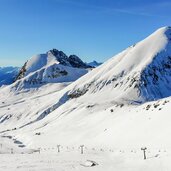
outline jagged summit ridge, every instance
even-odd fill
[[[91,67],[82,61],[78,56],[74,55],[70,55],[69,57],[63,52],[56,49],[52,49],[45,54],[39,54],[34,56],[29,60],[25,63],[20,72],[17,78],[18,79],[20,79],[32,72],[36,71],[46,66],[53,64],[59,64],[70,67],[81,68],[91,68]]]
[[[63,52],[56,49],[53,49],[44,54],[39,54],[34,56],[25,63],[21,69],[16,79],[16,81],[20,81],[16,84],[21,86],[19,87],[25,87],[26,84],[28,88],[32,85],[41,85],[47,83],[51,83],[70,82],[74,81],[77,79],[88,72],[88,68],[92,68],[91,67],[82,61],[78,56],[74,55],[70,55],[69,57]]]
[[[56,57],[56,60],[59,61],[60,64],[73,67],[80,68],[90,68],[90,66],[82,61],[79,57],[75,55],[71,55],[68,57],[64,52],[60,51],[57,50],[57,49],[53,49],[48,52],[46,53],[51,54]]]
[[[68,57],[64,52],[60,51],[56,50],[58,49],[53,49],[47,52],[48,57],[49,56],[54,56],[57,61],[61,64],[64,65],[71,66],[71,65],[68,60]]]

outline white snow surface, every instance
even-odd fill
[[[106,170],[114,170],[123,171],[128,170],[135,171],[144,170],[151,171],[170,170],[171,166],[168,161],[171,159],[171,137],[171,117],[170,113],[171,109],[171,82],[171,69],[170,65],[171,47],[171,27],[165,27],[158,30],[144,40],[135,45],[130,47],[103,64],[72,83],[63,81],[54,83],[46,83],[39,87],[15,88],[28,77],[31,78],[31,73],[19,81],[9,86],[0,88],[0,135],[2,139],[10,137],[11,145],[17,148],[23,144],[22,150],[26,151],[40,148],[49,151],[56,151],[57,144],[64,148],[80,149],[80,145],[84,145],[87,153],[90,148],[90,153],[84,155],[83,159],[78,155],[76,150],[68,154],[61,154],[57,160],[52,154],[48,161],[53,163],[52,171],[56,166],[56,162],[60,163],[58,170]],[[28,168],[24,168],[20,161],[14,164],[13,158],[9,159],[13,164],[10,168],[5,165],[7,169],[15,170],[18,165],[22,166],[21,170],[27,170],[35,157],[37,162],[32,170],[40,169],[42,160],[47,159],[46,155],[40,154],[41,161],[33,153],[32,156],[24,156],[23,160],[29,159]],[[142,152],[140,149],[145,146],[150,151],[146,162],[142,160]],[[86,167],[88,160],[98,162],[98,165],[90,168]],[[102,151],[106,151],[107,148],[109,152],[101,154]],[[54,64],[61,68],[60,64]],[[33,69],[33,73],[38,71]],[[47,164],[48,168],[50,170],[49,164]],[[109,158],[105,157],[110,154]],[[66,158],[67,155],[71,157]]]
[[[130,150],[124,150],[118,151],[116,150],[112,151],[108,151],[111,149],[105,149],[102,151],[96,148],[94,150],[90,149],[87,149],[84,155],[81,155],[78,150],[72,150],[71,148],[67,149],[65,146],[61,153],[57,153],[56,148],[52,148],[46,149],[42,149],[40,153],[26,154],[1,154],[0,157],[1,162],[0,165],[0,170],[5,171],[36,171],[40,170],[47,171],[90,171],[88,170],[95,171],[105,171],[103,170],[112,171],[156,171],[169,170],[171,169],[170,162],[169,152],[162,151],[148,151],[148,160],[143,160],[142,152],[137,150],[132,151]],[[86,162],[92,160],[98,163],[98,166],[89,167]]]
[[[48,54],[39,54],[34,56],[29,60],[28,61],[26,67],[26,75],[27,75],[32,72],[36,71],[45,66],[50,64],[51,63],[48,61],[51,61],[47,59],[52,58],[52,62],[53,60],[55,63],[55,58],[54,60],[52,55],[52,57],[48,56],[46,55]]]

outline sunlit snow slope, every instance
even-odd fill
[[[141,102],[154,100],[170,96],[171,94],[171,27],[165,27],[158,30],[148,37],[142,41],[128,48],[122,52],[115,56],[99,67],[75,83],[75,87],[71,90],[70,94],[74,99],[74,96],[80,96],[83,94],[91,95],[95,98],[94,94],[103,95],[103,98],[117,100],[121,100],[137,102],[141,103]]]
[[[171,139],[169,138],[171,133],[171,126],[170,124],[171,118],[170,114],[171,106],[171,27],[165,27],[158,30],[142,41],[118,54],[106,62],[69,85],[67,86],[58,83],[54,84],[48,83],[44,84],[36,89],[23,88],[25,85],[25,80],[32,80],[32,78],[37,78],[37,73],[41,75],[41,81],[47,81],[47,68],[52,65],[48,60],[40,62],[38,57],[31,65],[27,63],[17,82],[0,90],[0,127],[1,135],[11,135],[13,138],[18,139],[28,146],[43,146],[61,144],[81,144],[113,146],[115,147],[120,146],[157,146],[171,146]],[[56,59],[50,57],[51,61],[55,60],[58,67],[63,71],[64,67],[67,72],[71,64],[66,62],[61,65]]]

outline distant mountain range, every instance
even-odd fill
[[[87,63],[89,66],[96,67],[101,66],[99,65],[103,64],[96,61],[91,61],[93,62]]]
[[[4,85],[8,85],[13,83],[17,76],[19,72],[19,67],[0,67],[0,86]]]

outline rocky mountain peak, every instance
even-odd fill
[[[61,64],[64,65],[71,66],[68,60],[68,56],[62,51],[60,51],[56,49],[53,49],[47,52],[48,56],[49,55],[51,54],[56,57],[57,61]]]
[[[57,61],[59,61],[60,64],[73,67],[76,68],[91,68],[91,66],[90,66],[81,60],[78,56],[74,55],[70,55],[69,57],[62,51],[60,51],[56,49],[51,49],[53,50],[48,51],[48,54],[51,54],[56,57]]]

